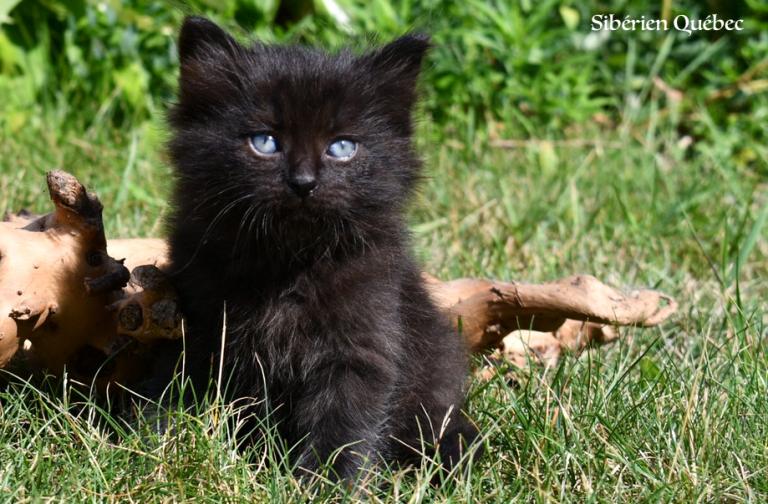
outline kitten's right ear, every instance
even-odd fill
[[[223,51],[227,54],[233,54],[239,45],[232,37],[216,24],[206,18],[198,16],[189,16],[185,18],[180,32],[178,46],[180,60],[183,65],[191,61],[203,59],[211,54]]]
[[[413,33],[401,37],[380,48],[367,56],[370,67],[376,74],[381,82],[402,87],[404,92],[413,91],[419,74],[424,57],[431,45],[429,36],[421,33]]]

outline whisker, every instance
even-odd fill
[[[208,226],[199,241],[193,254],[185,265],[175,270],[177,273],[184,270],[190,266],[201,250],[203,245],[205,244],[210,233],[224,216],[241,202],[253,196],[250,194],[246,194],[230,202],[221,210],[217,214]]]
[[[235,255],[239,249],[239,245],[241,237],[243,231],[246,226],[245,225],[249,220],[252,213],[256,212],[258,207],[255,205],[251,205],[246,211],[243,216],[238,226],[238,230],[232,247],[231,256],[234,260]]]
[[[242,187],[237,185],[228,185],[232,182],[228,180],[221,184],[214,184],[212,187],[208,185],[208,189],[219,187],[223,185],[226,186],[221,190],[212,194],[209,194],[200,201],[198,203],[191,211],[193,214],[199,210],[203,206],[231,191],[236,190],[242,190]]]

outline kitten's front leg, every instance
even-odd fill
[[[358,356],[354,359],[335,359],[320,366],[310,376],[299,398],[294,413],[295,431],[298,436],[304,436],[299,462],[299,474],[315,472],[322,464],[330,463],[336,477],[346,480],[352,480],[364,465],[375,464],[384,445],[385,429],[388,417],[388,403],[394,384],[394,369],[384,363],[374,364]]]

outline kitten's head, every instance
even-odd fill
[[[376,226],[377,219],[400,214],[417,177],[420,165],[411,145],[412,110],[416,97],[416,83],[423,57],[429,45],[427,36],[404,36],[381,48],[357,56],[348,51],[333,55],[305,47],[255,44],[244,47],[211,21],[192,16],[184,22],[178,43],[181,66],[179,98],[169,117],[174,136],[169,147],[177,174],[176,203],[183,219],[210,220],[223,212],[222,220],[233,219],[241,223],[238,231],[258,229],[264,221],[293,234],[292,227],[301,227],[309,240],[314,226],[321,231],[327,224],[343,230],[346,224]]]

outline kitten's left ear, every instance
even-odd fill
[[[423,58],[431,45],[429,35],[416,33],[403,36],[382,47],[366,56],[371,69],[383,83],[414,90],[420,71]]]
[[[215,23],[205,18],[197,16],[189,16],[184,21],[179,36],[178,46],[180,63],[179,84],[179,106],[175,115],[186,114],[190,116],[202,112],[209,112],[227,101],[240,87],[236,72],[232,70],[235,61],[242,48],[232,37]]]
[[[185,19],[180,32],[178,44],[179,56],[182,65],[193,60],[199,60],[215,52],[223,51],[230,54],[237,50],[238,44],[231,36],[215,23],[206,18],[198,16],[189,16]]]

